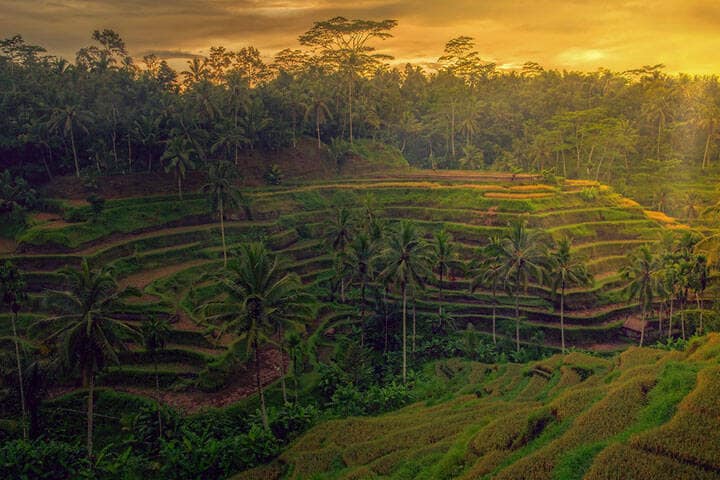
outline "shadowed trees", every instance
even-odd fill
[[[589,273],[584,263],[571,253],[571,241],[566,238],[559,240],[555,249],[549,254],[547,270],[552,289],[554,296],[559,290],[560,296],[560,316],[561,348],[564,354],[566,350],[565,345],[564,311],[565,303],[565,292],[568,287],[588,285],[592,283],[592,277]]]
[[[520,352],[520,323],[519,298],[522,291],[526,290],[528,283],[532,280],[542,281],[544,268],[547,262],[547,255],[546,242],[541,233],[528,230],[525,222],[516,221],[511,224],[508,231],[502,239],[499,245],[499,252],[503,267],[504,283],[514,298],[515,310],[516,350]]]
[[[470,263],[469,268],[471,276],[470,285],[470,290],[472,294],[478,287],[484,287],[490,289],[492,300],[492,335],[493,343],[497,344],[496,327],[497,295],[499,288],[502,288],[504,280],[504,269],[505,265],[503,261],[502,238],[499,236],[494,236],[489,239],[488,244],[478,250],[477,254]]]
[[[151,355],[153,363],[155,382],[157,414],[159,431],[159,436],[162,437],[163,433],[162,418],[160,402],[160,387],[158,369],[158,354],[164,350],[168,341],[171,330],[167,321],[156,318],[151,318],[144,321],[141,326],[140,332],[145,350]]]
[[[643,347],[647,312],[651,307],[657,291],[658,284],[657,280],[658,266],[658,260],[647,245],[644,245],[628,256],[628,264],[623,270],[623,275],[629,282],[627,289],[627,294],[629,299],[635,299],[640,303],[641,313],[641,330],[639,344]]]
[[[67,290],[53,292],[56,304],[63,306],[64,312],[41,322],[54,328],[54,332],[47,341],[57,341],[62,359],[68,368],[79,368],[84,388],[88,388],[87,413],[87,451],[89,456],[93,457],[93,433],[95,376],[106,366],[107,362],[119,363],[117,352],[121,349],[125,349],[127,340],[138,336],[138,332],[115,316],[120,298],[137,293],[129,289],[118,290],[117,284],[108,268],[91,269],[86,259],[83,259],[79,269],[67,269],[63,271]]]
[[[228,263],[228,269],[219,276],[226,299],[206,304],[202,309],[207,321],[221,325],[223,331],[233,331],[238,334],[239,340],[235,347],[254,357],[256,389],[260,400],[262,417],[265,428],[269,428],[265,399],[261,382],[261,373],[260,348],[263,343],[272,342],[272,334],[280,326],[285,329],[289,327],[300,328],[313,312],[314,300],[305,290],[297,275],[284,270],[279,259],[270,253],[263,244],[259,243],[242,244],[238,251],[238,256]]]
[[[27,299],[26,287],[25,282],[18,268],[8,260],[0,268],[0,295],[4,304],[11,310],[11,324],[18,380],[18,386],[20,398],[20,403],[22,415],[22,424],[23,438],[28,439],[28,428],[26,406],[25,391],[22,362],[20,350],[20,339],[18,335],[17,326],[18,313],[21,309],[22,305]]]
[[[228,209],[240,206],[247,206],[247,203],[235,183],[238,177],[237,171],[233,164],[227,161],[221,161],[210,166],[208,173],[208,181],[202,188],[213,208],[218,212],[223,252],[223,260],[224,266],[227,266],[227,248],[225,234],[225,214]],[[246,208],[246,216],[250,209]]]
[[[402,374],[403,382],[407,381],[407,296],[408,290],[424,285],[432,263],[432,259],[429,246],[420,236],[414,224],[403,220],[399,225],[398,230],[388,237],[386,246],[382,253],[381,261],[384,268],[380,274],[381,278],[386,279],[397,287],[402,297]]]

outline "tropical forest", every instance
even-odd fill
[[[3,2],[10,23],[0,18],[0,225],[0,479],[93,479],[314,480],[347,479],[720,480],[720,76],[679,64],[663,64],[667,51],[648,50],[625,67],[600,67],[500,58],[541,51],[541,44],[492,53],[487,40],[497,30],[456,27],[442,39],[408,29],[416,17],[381,8],[355,10],[331,1],[308,22],[279,12],[276,19],[293,22],[292,34],[270,41],[253,22],[283,2],[251,2],[246,37],[239,25],[233,38],[210,32],[193,55],[179,56],[132,46],[144,40],[138,30],[128,37],[106,16],[67,52],[57,39],[77,35],[73,25],[49,19],[45,30],[13,31],[30,22],[16,2]],[[401,50],[413,37],[431,36],[435,46],[421,58]],[[180,2],[172,8],[215,8],[215,2]],[[90,18],[111,2],[93,1],[85,14]],[[153,1],[117,2],[142,10]],[[51,2],[29,2],[56,15]]]

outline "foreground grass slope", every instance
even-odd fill
[[[435,399],[432,388],[418,394],[418,398],[429,398],[399,411],[377,417],[344,419],[322,423],[297,440],[274,464],[240,474],[234,479],[350,479],[373,478],[412,479],[579,479],[598,480],[623,479],[720,479],[720,335],[714,334],[692,341],[685,352],[633,347],[611,359],[603,359],[576,352],[524,365],[490,365],[452,360],[433,363],[425,374],[438,379],[437,391],[456,393]]]

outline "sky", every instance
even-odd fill
[[[514,68],[532,60],[548,68],[590,71],[603,67],[616,71],[663,63],[668,71],[696,74],[720,73],[720,0],[318,0],[0,0],[0,38],[21,34],[27,42],[44,46],[50,53],[72,59],[79,48],[91,44],[90,35],[94,29],[112,28],[123,37],[131,54],[136,57],[151,53],[170,59],[173,66],[182,66],[187,58],[207,52],[210,46],[222,45],[232,50],[253,44],[268,58],[285,47],[299,48],[297,37],[312,27],[313,22],[339,16],[377,20],[395,19],[400,23],[392,32],[395,37],[377,43],[378,50],[394,56],[397,63],[409,62],[431,64],[440,56],[447,40],[462,35],[473,37],[483,59],[495,62],[503,68]]]

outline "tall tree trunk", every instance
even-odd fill
[[[641,330],[639,346],[642,347],[644,342],[645,324],[646,313],[646,309],[644,305],[642,309],[641,320]]]
[[[439,270],[439,296],[438,315],[442,317],[443,305],[443,271],[442,265]]]
[[[671,297],[670,302],[669,314],[668,323],[668,336],[667,334],[668,341],[671,337],[672,333],[672,327],[674,304],[674,299],[675,298]]]
[[[402,364],[402,375],[404,384],[406,383],[407,361],[407,336],[406,313],[406,303],[407,297],[406,286],[403,282],[402,289],[402,339],[403,343],[402,352],[403,359]]]
[[[561,350],[563,354],[566,352],[565,344],[564,325],[564,305],[565,287],[565,283],[563,282],[561,287],[560,308],[560,318],[561,340]]]
[[[89,386],[87,409],[87,447],[88,457],[92,459],[93,457],[93,443],[94,409],[94,373],[90,371],[88,380]]]
[[[516,320],[515,318],[516,336],[516,351],[520,353],[520,327],[519,304],[519,291],[516,290],[515,295],[515,314]]]
[[[680,306],[681,310],[681,329],[682,339],[684,340],[686,339],[685,324],[685,317],[686,303],[684,299],[683,299]]]
[[[42,159],[44,166],[44,167],[48,176],[48,180],[52,180],[53,176],[49,166],[49,164],[43,153],[42,158]],[[46,145],[50,162],[51,164],[52,162],[52,150],[48,143]]]
[[[701,167],[703,170],[709,166],[708,163],[708,156],[711,139],[712,133],[713,132],[709,131],[706,141],[704,152],[704,154]]]
[[[320,119],[319,114],[316,113],[316,127],[317,145],[317,149],[320,150],[322,145],[321,143],[320,128]]]
[[[182,196],[182,178],[178,171],[177,178],[178,190],[179,194],[179,198],[182,202],[183,197]]]
[[[71,128],[70,130],[71,144],[73,155],[75,167],[76,177],[80,179],[80,174],[79,163],[76,146],[75,142],[73,129]]]
[[[132,162],[133,164],[132,156],[132,152],[131,139],[129,135],[127,137],[128,157],[128,161],[129,171],[132,172]]]
[[[285,352],[284,347],[283,333],[282,329],[278,329],[278,343],[280,350],[280,362],[281,384],[281,388],[283,399],[283,403],[284,405],[288,404],[286,388],[286,383],[285,378],[286,374],[285,370],[284,359]]]
[[[152,170],[152,152],[149,146],[148,145],[147,160],[147,170],[149,174]]]
[[[388,291],[387,286],[384,290],[383,298],[384,310],[384,354],[387,355],[388,353],[388,312],[388,304],[387,299],[388,295]]]
[[[23,376],[20,353],[17,330],[17,312],[13,311],[12,318],[12,325],[13,337],[15,352],[18,376],[22,419],[23,439],[27,441],[28,435],[27,417],[25,397]]]
[[[221,231],[221,237],[222,241],[223,253],[224,267],[227,267],[227,250],[225,236],[224,224],[224,220],[223,201],[221,196],[219,194],[219,215]]]
[[[236,101],[234,109],[234,134],[236,139],[238,124],[238,107]],[[234,140],[234,158],[235,166],[238,167],[238,161],[239,157],[238,153],[239,147],[237,140]],[[294,130],[293,133],[294,136]]]
[[[259,346],[257,340],[253,340],[253,345],[255,361],[256,385],[257,392],[260,400],[262,420],[263,420],[263,425],[266,430],[269,430],[269,425],[266,408],[265,401],[264,393],[262,387],[260,374],[261,370],[260,363]]]
[[[348,108],[349,114],[348,112],[349,132],[350,144],[352,145],[354,140],[353,135],[353,121],[352,98],[352,88],[353,80],[351,74],[350,80],[348,86]]]
[[[412,339],[412,348],[413,360],[415,355],[416,347],[416,301],[414,293],[413,295],[413,300],[412,298],[413,306],[413,321],[412,330],[413,328],[412,334],[413,338]]]
[[[492,294],[493,298],[492,313],[492,330],[493,344],[497,344],[496,333],[496,309],[497,303],[496,292],[494,287],[493,285],[493,290]]]
[[[456,157],[455,140],[455,105],[454,100],[451,104],[451,130],[450,134],[451,150],[453,161]]]
[[[699,293],[696,292],[696,300],[699,312],[699,334],[702,335],[703,333],[703,303]]]
[[[361,286],[361,310],[360,323],[361,343],[361,347],[364,347],[364,328],[366,308],[366,285],[364,280]]]
[[[155,385],[155,389],[157,414],[159,430],[159,437],[162,438],[163,436],[163,430],[161,408],[160,385],[159,381],[158,364],[156,357],[154,353],[154,363]]]

